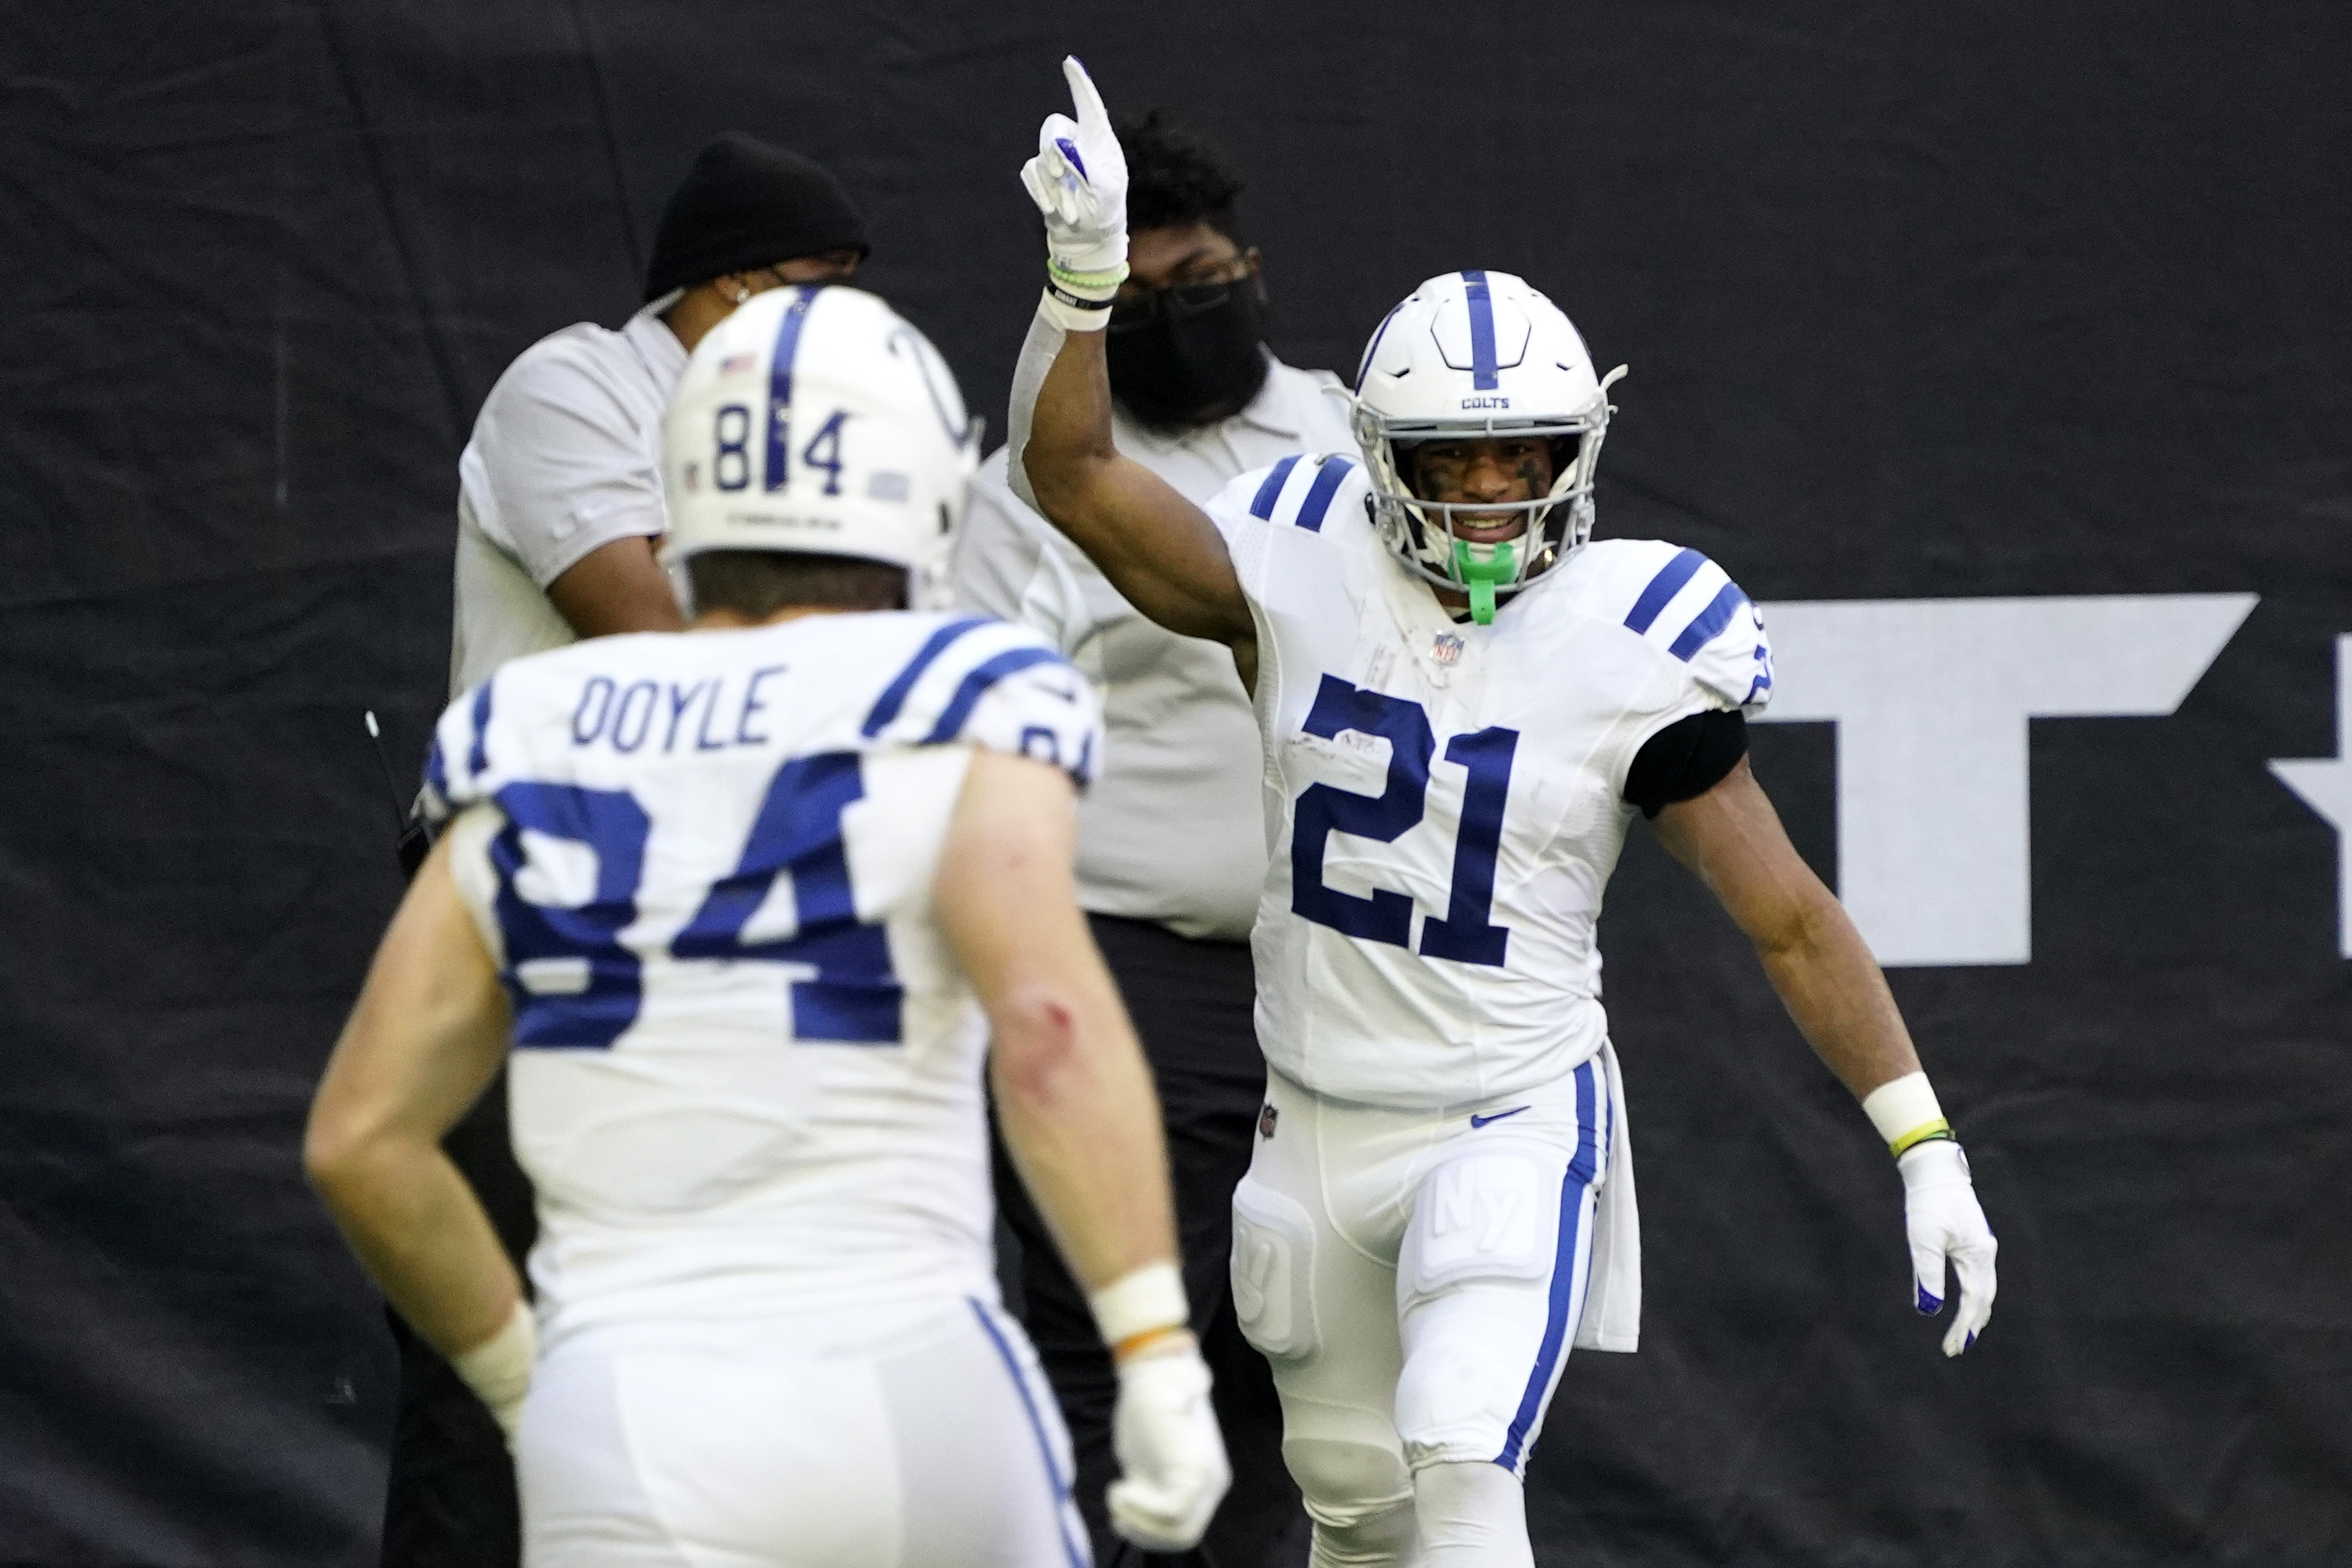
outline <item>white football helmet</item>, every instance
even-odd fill
[[[670,523],[661,561],[672,567],[707,550],[751,549],[855,557],[901,566],[908,571],[908,604],[920,609],[946,603],[945,567],[979,455],[982,423],[968,416],[954,375],[925,336],[874,295],[841,285],[802,285],[761,292],[714,327],[697,346],[665,416],[663,470]]]
[[[1468,591],[1477,622],[1491,622],[1496,594],[1507,595],[1587,541],[1593,524],[1592,481],[1610,414],[1606,391],[1626,370],[1598,378],[1580,336],[1559,308],[1517,276],[1469,269],[1429,278],[1390,312],[1366,348],[1355,386],[1354,427],[1370,467],[1376,524],[1388,546],[1412,570],[1434,584]],[[1555,480],[1545,497],[1519,503],[1446,503],[1423,500],[1412,493],[1402,452],[1421,441],[1488,438],[1506,435],[1548,436],[1555,451]],[[1482,544],[1454,537],[1455,515],[1485,517],[1515,511],[1526,516],[1526,530],[1516,538]]]

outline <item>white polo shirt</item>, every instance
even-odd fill
[[[582,322],[544,338],[517,358],[489,392],[461,458],[450,691],[453,698],[513,657],[572,643],[576,636],[545,594],[545,586],[594,549],[626,536],[659,537],[667,529],[659,465],[663,412],[688,363],[687,350],[655,313],[675,296],[649,304],[616,331]]]
[[[1081,802],[1077,875],[1080,904],[1091,912],[1156,921],[1181,936],[1237,941],[1248,938],[1264,879],[1267,854],[1260,795],[1261,751],[1256,719],[1225,646],[1171,633],[1145,620],[1073,546],[1008,489],[1005,452],[1000,448],[981,469],[952,566],[961,601],[1042,632],[1096,686],[1105,702],[1106,749],[1097,783]],[[1171,438],[1115,415],[1116,445],[1196,503],[1205,503],[1235,476],[1302,451],[1355,451],[1336,377],[1275,363],[1261,392],[1239,415]]]

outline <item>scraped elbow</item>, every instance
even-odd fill
[[[1074,1008],[1068,998],[1051,988],[1034,987],[1014,990],[991,1009],[995,1078],[999,1094],[1030,1110],[1049,1110],[1067,1102],[1086,1075],[1086,1056]]]

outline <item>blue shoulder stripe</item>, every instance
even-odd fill
[[[1727,625],[1739,608],[1748,602],[1747,595],[1734,583],[1727,582],[1715,598],[1690,623],[1669,647],[1668,653],[1686,663],[1710,640]]]
[[[1656,573],[1636,601],[1623,623],[1631,630],[1638,633],[1646,632],[1667,603],[1705,563],[1705,557],[1694,549],[1685,548]]]
[[[772,491],[782,488],[789,470],[787,447],[793,374],[799,336],[821,285],[803,285],[782,319],[772,357],[768,413],[765,434],[765,489]]]
[[[1316,477],[1301,506],[1295,520],[1297,526],[1308,531],[1318,533],[1332,497],[1352,466],[1350,460],[1344,456],[1335,455],[1322,459]]]
[[[1499,387],[1497,357],[1491,295],[1486,272],[1480,268],[1462,272],[1466,287],[1472,348],[1475,390],[1494,390]]]
[[[1059,654],[1046,648],[1026,647],[1008,650],[988,658],[967,674],[921,744],[941,744],[956,739],[975,706],[992,686],[1005,677],[1039,664],[1062,662]]]
[[[950,622],[935,631],[908,665],[883,692],[861,727],[861,733],[868,738],[876,736],[898,715],[915,684],[952,643],[975,629],[992,623],[986,617],[969,617]]]
[[[1263,520],[1270,521],[1274,508],[1282,489],[1298,461],[1297,455],[1283,457],[1271,470],[1255,496],[1249,508],[1250,513]]]
[[[473,736],[468,756],[469,779],[477,779],[487,768],[487,728],[492,710],[493,676],[485,679],[477,689],[471,711]]]

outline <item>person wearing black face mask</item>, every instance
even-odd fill
[[[1272,360],[1262,343],[1265,295],[1257,249],[1240,250],[1234,239],[1203,220],[1190,226],[1139,229],[1134,240],[1129,278],[1113,307],[1106,350],[1113,395],[1130,416],[1156,432],[1172,435],[1218,423],[1244,411],[1268,381]]]
[[[1108,1420],[1117,1381],[1086,1305],[1012,1171],[1000,1159],[997,1192],[1004,1219],[1021,1243],[1022,1314],[1066,1416],[1076,1458],[1076,1500],[1087,1519],[1097,1564],[1269,1568],[1304,1554],[1305,1519],[1279,1453],[1280,1413],[1265,1361],[1241,1339],[1229,1300],[1230,1198],[1252,1155],[1265,1076],[1252,1022],[1255,991],[1248,937],[1265,868],[1257,726],[1228,652],[1219,645],[1171,634],[1141,617],[1073,546],[1010,492],[1001,451],[976,480],[953,567],[962,601],[1041,630],[1105,692],[1107,767],[1080,808],[1079,897],[1151,1060],[1165,1118],[1192,1326],[1216,1375],[1214,1396],[1235,1479],[1201,1547],[1181,1557],[1146,1557],[1108,1531],[1102,1491],[1113,1470]],[[1217,156],[1157,113],[1119,128],[1129,172],[1129,275],[1114,305],[1107,347],[1118,446],[1195,501],[1206,501],[1235,476],[1301,451],[1355,451],[1336,377],[1280,363],[1262,343],[1266,298],[1260,253],[1240,242],[1234,211],[1241,183]]]

